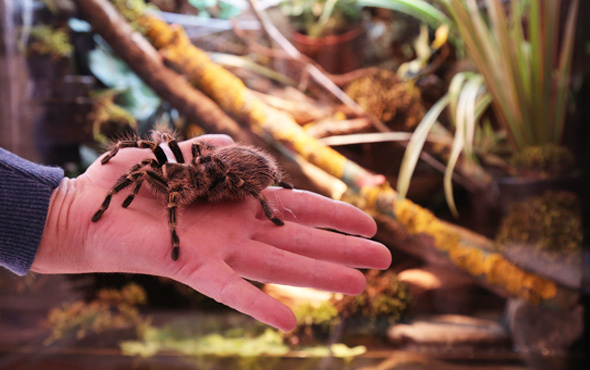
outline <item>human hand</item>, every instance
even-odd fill
[[[44,233],[31,270],[42,273],[128,272],[163,276],[179,281],[216,300],[284,331],[292,330],[297,322],[289,308],[267,295],[245,280],[310,287],[348,294],[360,294],[366,285],[363,274],[354,268],[386,269],[391,261],[391,254],[382,244],[366,239],[320,229],[333,229],[344,233],[369,237],[376,233],[376,224],[369,216],[349,204],[332,200],[310,192],[270,187],[263,192],[276,215],[286,223],[279,227],[266,218],[257,200],[250,198],[235,202],[195,204],[179,211],[177,229],[181,243],[180,259],[173,261],[170,256],[171,246],[165,200],[157,198],[144,188],[127,209],[120,206],[126,195],[124,191],[114,196],[110,207],[98,222],[91,222],[92,216],[118,178],[141,160],[153,157],[151,150],[128,148],[121,151],[105,165],[96,160],[84,174],[74,179],[64,179],[52,195]],[[233,141],[225,135],[205,135],[197,139],[217,146],[228,145]],[[185,158],[190,158],[191,140],[179,143]]]

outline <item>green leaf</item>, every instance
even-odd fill
[[[111,52],[109,47],[103,44],[104,40],[97,43],[100,46],[89,52],[88,59],[89,68],[95,77],[107,87],[121,91],[117,98],[118,104],[131,113],[136,119],[141,120],[145,119],[152,115],[157,109],[161,103],[159,96],[134,73],[129,68],[126,63],[117,57]]]
[[[236,56],[231,54],[210,52],[209,55],[212,61],[227,67],[234,67],[246,69],[284,84],[293,86],[297,86],[297,82],[293,80],[285,75],[266,67],[252,61],[246,57]]]
[[[459,96],[456,115],[456,129],[452,147],[448,163],[444,173],[443,183],[445,195],[449,208],[455,217],[459,215],[454,200],[452,181],[453,172],[462,151],[466,148],[466,154],[471,155],[471,149],[476,122],[476,116],[475,111],[476,101],[480,88],[482,87],[483,79],[480,75],[475,75],[467,81]],[[465,145],[469,142],[469,148]]]
[[[457,115],[457,103],[465,81],[472,77],[475,74],[472,72],[460,72],[455,75],[452,79],[448,89],[449,99],[450,97],[449,106],[449,111],[451,118],[451,122],[455,124],[455,118]]]
[[[106,86],[110,88],[125,89],[130,85],[129,79],[131,79],[133,74],[128,67],[125,62],[114,55],[106,43],[98,38],[94,38],[97,39],[98,47],[89,52],[88,59],[89,69],[96,78]]]
[[[559,65],[556,80],[556,87],[555,110],[553,118],[553,136],[554,142],[561,142],[565,123],[565,115],[567,103],[569,87],[569,78],[571,71],[571,65],[572,61],[576,19],[578,11],[579,1],[574,0],[569,8],[566,24],[566,29],[563,38],[563,44],[559,60]]]
[[[365,7],[377,7],[396,11],[407,14],[436,29],[442,24],[451,24],[450,19],[442,12],[427,2],[422,0],[358,0],[358,5]]]
[[[447,94],[440,98],[426,114],[415,130],[409,142],[403,157],[398,178],[397,186],[398,196],[403,199],[406,196],[412,175],[414,171],[425,142],[431,129],[436,122],[442,111],[449,103],[449,95]]]
[[[188,0],[189,4],[199,10],[204,10],[213,6],[217,5],[218,0]]]
[[[443,3],[454,21],[454,25],[464,42],[468,53],[475,63],[478,70],[484,77],[487,89],[492,96],[496,115],[501,125],[505,130],[513,151],[520,150],[523,146],[541,144],[547,142],[560,143],[565,119],[565,107],[567,102],[571,60],[577,9],[579,0],[571,1],[566,28],[561,40],[559,36],[559,0],[540,0],[512,1],[510,15],[506,15],[505,8],[500,0],[486,0],[487,13],[481,13],[475,0],[447,0]],[[524,33],[523,24],[528,26]]]
[[[240,7],[236,6],[230,2],[223,1],[219,1],[219,8],[220,8],[219,12],[217,16],[220,19],[229,19],[234,18],[241,14],[244,10]]]

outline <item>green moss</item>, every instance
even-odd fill
[[[532,197],[522,202],[515,203],[510,206],[507,214],[501,224],[496,240],[500,246],[512,243],[523,244],[535,244],[539,249],[565,252],[579,250],[581,246],[583,235],[582,231],[580,201],[574,193],[568,192],[547,192],[541,197]]]
[[[519,175],[527,175],[534,174],[538,176],[545,177],[553,175],[568,173],[575,167],[575,159],[572,153],[565,147],[550,143],[546,144],[526,147],[519,152],[514,154],[509,161],[510,164]]]
[[[310,304],[298,306],[294,311],[300,325],[319,325],[326,329],[330,329],[336,325],[338,321],[338,311],[332,302],[327,301],[316,307]]]
[[[273,359],[279,359],[294,348],[284,342],[283,333],[260,325],[244,327],[240,326],[226,330],[219,328],[226,325],[219,323],[218,328],[211,333],[211,329],[203,331],[203,320],[195,316],[192,318],[173,321],[160,328],[149,326],[144,330],[140,340],[121,342],[121,351],[126,355],[150,357],[162,352],[175,352],[181,355],[201,358],[205,356],[226,357],[234,358],[238,363],[233,366],[227,365],[227,368],[235,368],[244,369],[275,368],[279,365],[273,365]],[[318,345],[295,348],[301,357],[330,357],[350,358],[366,353],[366,348],[362,346],[352,348],[340,343],[329,345]],[[217,319],[206,319],[209,324]],[[307,368],[316,368],[316,366],[304,367]]]
[[[148,321],[140,316],[137,306],[146,303],[146,295],[144,290],[136,284],[129,284],[120,290],[110,289],[104,289],[99,291],[96,298],[89,302],[80,301],[64,304],[60,307],[52,309],[48,315],[47,321],[52,331],[51,336],[45,340],[44,344],[50,344],[58,340],[74,336],[80,339],[93,332],[98,333],[108,330],[134,327],[139,331],[146,326]]]
[[[376,270],[371,270],[366,274],[367,286],[364,292],[357,296],[346,296],[340,300],[333,302],[342,317],[361,316],[375,322],[376,320],[385,318],[391,325],[400,319],[409,306],[410,302],[410,297],[406,286],[398,280],[395,273],[390,271],[383,273]]]
[[[144,15],[149,8],[158,9],[150,4],[146,4],[145,0],[110,0],[113,5],[119,12],[130,24],[134,29],[140,33],[145,35],[146,30],[140,21]]]
[[[121,344],[122,352],[127,355],[135,355],[145,357],[150,357],[161,351],[174,351],[189,356],[202,356],[206,355],[251,357],[264,355],[279,356],[286,354],[289,350],[288,346],[284,345],[281,335],[272,329],[268,329],[260,335],[253,335],[232,336],[215,333],[197,336],[179,333],[167,327],[159,328],[150,327],[145,332],[141,341],[128,341]]]
[[[106,143],[111,138],[116,137],[127,131],[135,131],[137,128],[137,121],[133,115],[128,111],[114,102],[117,94],[117,90],[94,91],[90,95],[94,100],[93,108],[90,114],[89,118],[93,126],[93,133],[94,139],[98,142]]]
[[[320,340],[326,339],[329,335],[341,322],[338,311],[331,301],[326,301],[318,305],[313,305],[308,303],[300,305],[294,308],[294,312],[297,318],[297,326],[292,332],[282,334],[285,342],[293,346],[297,346],[314,343]]]
[[[30,55],[48,55],[57,58],[63,58],[72,57],[74,49],[67,31],[63,29],[59,29],[49,25],[38,25],[31,28],[30,31],[31,42],[28,49]]]
[[[341,34],[352,28],[352,26],[359,23],[361,19],[361,7],[357,4],[357,0],[342,0],[333,2],[325,0],[294,0],[282,2],[281,7],[282,11],[289,16],[289,18],[296,30],[311,37],[318,37]]]
[[[390,271],[383,273],[376,270],[371,270],[366,273],[367,287],[364,292],[356,296],[348,296],[337,294],[329,301],[324,302],[320,305],[303,304],[294,309],[298,322],[296,329],[289,333],[284,334],[285,340],[292,345],[300,345],[318,342],[327,339],[332,331],[339,325],[349,319],[355,322],[360,322],[369,330],[374,331],[379,324],[391,325],[400,319],[409,306],[410,298],[406,286],[398,280],[396,274]]]
[[[144,14],[147,8],[147,6],[144,0],[110,0],[115,7],[128,21],[132,22]]]

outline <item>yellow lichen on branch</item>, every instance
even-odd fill
[[[274,141],[294,151],[308,161],[332,175],[342,180],[349,185],[358,189],[365,183],[371,183],[373,175],[352,162],[336,151],[322,144],[314,138],[307,135],[301,126],[290,116],[267,105],[248,89],[241,80],[224,68],[211,61],[205,52],[193,46],[182,28],[177,26],[170,26],[160,21],[154,20],[149,16],[144,16],[145,20],[139,21],[142,26],[151,25],[151,29],[146,31],[165,59],[167,64],[184,75],[194,85],[219,104],[223,110],[241,122],[249,125],[252,131],[263,137],[270,138]]]
[[[507,260],[498,253],[484,250],[480,247],[473,246],[466,244],[459,234],[445,223],[437,218],[430,212],[418,206],[407,200],[400,200],[394,206],[394,213],[399,222],[405,225],[411,234],[424,234],[432,237],[434,246],[439,250],[448,254],[454,264],[475,276],[482,277],[486,282],[503,289],[512,295],[522,297],[533,303],[537,303],[554,298],[557,292],[556,284],[552,281],[531,273],[526,272]]]
[[[557,287],[554,282],[532,273],[528,273],[507,260],[500,254],[483,248],[474,242],[469,243],[468,236],[462,236],[457,227],[453,227],[439,219],[427,210],[406,199],[397,199],[397,193],[387,185],[380,186],[367,186],[361,189],[361,196],[353,195],[346,199],[370,212],[389,215],[395,218],[411,235],[426,235],[432,240],[432,245],[440,252],[446,254],[455,265],[485,282],[501,289],[510,295],[522,297],[533,303],[539,303],[543,301],[553,299],[557,293]],[[485,238],[485,244],[491,245],[491,241]]]

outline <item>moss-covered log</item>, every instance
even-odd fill
[[[389,224],[396,225],[401,237],[416,236],[413,240],[420,243],[423,251],[443,255],[455,265],[477,278],[496,292],[505,296],[516,296],[523,297],[534,303],[542,302],[557,305],[569,305],[577,294],[559,286],[553,281],[525,271],[512,264],[499,254],[491,251],[491,241],[461,228],[441,221],[430,212],[406,200],[399,200],[396,193],[389,184],[379,184],[382,176],[376,176],[310,136],[289,116],[268,106],[247,89],[241,80],[225,69],[211,61],[205,52],[192,45],[181,27],[168,24],[141,7],[129,8],[133,1],[113,0],[129,21],[137,25],[155,48],[165,57],[167,64],[186,77],[188,81],[211,98],[226,112],[268,142],[282,150],[287,149],[296,153],[306,160],[346,183],[349,187],[345,199],[361,207]],[[98,3],[105,7],[104,0],[87,0],[79,2]]]

